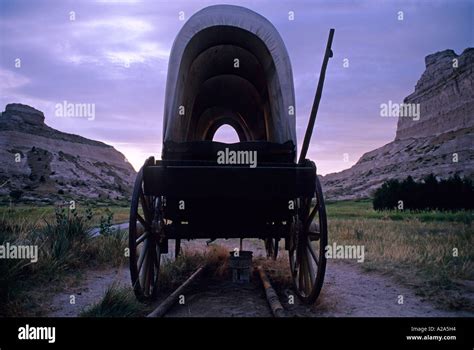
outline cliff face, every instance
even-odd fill
[[[417,84],[413,93],[404,99],[405,104],[420,104],[420,118],[399,117],[395,140],[382,147],[364,154],[354,166],[349,169],[322,177],[323,188],[327,199],[352,199],[369,197],[375,189],[388,179],[402,179],[409,175],[418,180],[431,173],[443,178],[457,174],[463,176],[474,178],[474,49],[468,48],[459,57],[450,49],[430,55],[425,58],[426,69]]]
[[[24,199],[49,201],[67,198],[96,198],[113,200],[127,198],[131,192],[136,173],[132,166],[125,161],[125,157],[111,146],[75,135],[64,133],[49,127],[44,123],[44,116],[42,112],[28,106],[19,104],[9,104],[0,117],[0,161],[2,165],[0,169],[0,196],[6,198],[12,190],[20,190]]]
[[[414,93],[405,98],[405,103],[420,103],[420,112],[422,117],[417,121],[407,118],[399,118],[395,140],[414,138],[427,137],[473,126],[474,96],[474,77],[473,73],[474,57],[474,49],[467,49],[462,55],[458,56],[451,50],[447,50],[430,55],[425,58],[426,69],[416,85]]]

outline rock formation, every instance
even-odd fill
[[[327,199],[339,200],[370,197],[374,190],[388,179],[404,179],[410,174],[416,181],[431,173],[442,179],[456,174],[474,179],[474,48],[467,48],[459,57],[453,50],[447,50],[430,55],[425,58],[426,69],[417,84],[413,93],[404,99],[404,104],[420,104],[420,119],[399,117],[395,140],[378,149],[365,153],[354,166],[349,169],[322,177],[323,188]]]
[[[4,201],[8,200],[12,191],[21,192],[21,197],[25,200],[48,202],[74,198],[85,198],[111,200],[128,198],[135,178],[135,171],[122,154],[111,146],[79,136],[58,131],[46,125],[43,113],[29,106],[20,104],[8,104],[0,117],[0,160],[2,164],[0,171],[0,197]]]

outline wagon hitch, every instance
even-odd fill
[[[315,97],[312,108],[302,147],[298,163],[301,165],[304,161],[306,157],[312,135],[320,101],[322,96],[322,92],[325,78],[327,66],[329,58],[333,57],[333,53],[331,48],[335,29],[330,29],[325,53],[322,65]]]

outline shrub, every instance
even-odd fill
[[[415,182],[411,176],[400,182],[397,180],[387,180],[381,187],[375,191],[373,202],[373,206],[375,210],[390,210],[396,208],[401,199],[404,209],[415,210],[470,210],[474,209],[474,189],[472,181],[467,178],[462,179],[457,175],[447,179],[441,180],[437,180],[435,176],[432,174],[424,178],[422,182]]]
[[[105,216],[101,216],[100,219],[99,231],[101,235],[107,235],[111,233],[112,229],[113,212],[109,209],[107,208],[105,211]]]
[[[80,313],[80,317],[132,317],[141,315],[144,311],[145,307],[137,301],[133,292],[130,288],[126,288],[115,283],[108,287],[102,300]]]
[[[53,267],[58,268],[65,268],[80,265],[81,261],[81,253],[86,245],[90,235],[90,218],[79,215],[75,209],[71,210],[63,208],[56,209],[55,216],[55,221],[52,223],[46,222],[46,226],[38,231],[38,237],[41,243],[43,253],[45,257],[51,260]]]
[[[25,283],[26,276],[32,272],[32,266],[29,261],[12,259],[0,259],[0,305],[4,304],[17,294]],[[12,245],[35,244],[35,242],[26,238],[24,234],[32,228],[23,222],[12,222],[3,217],[0,220],[0,245],[4,245],[8,242]],[[0,311],[0,316],[4,313]]]

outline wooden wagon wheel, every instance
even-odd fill
[[[159,240],[162,224],[160,206],[160,198],[153,196],[145,196],[143,190],[143,167],[137,175],[132,196],[130,213],[129,230],[130,270],[132,283],[135,294],[140,301],[149,301],[156,298],[158,289],[158,282],[161,252],[160,254]],[[149,162],[154,162],[154,158],[150,158],[145,165]]]
[[[290,257],[290,267],[294,285],[298,295],[305,303],[313,303],[319,295],[323,284],[326,266],[325,248],[328,242],[327,221],[324,200],[320,183],[316,176],[316,191],[313,198],[308,198],[300,199],[300,207],[290,242],[289,259]]]

